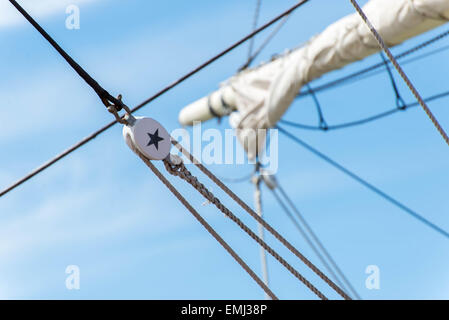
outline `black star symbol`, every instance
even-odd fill
[[[154,134],[148,133],[147,133],[150,138],[150,140],[147,145],[148,146],[150,146],[154,144],[157,150],[158,150],[158,148],[159,142],[165,140],[159,136],[158,133],[158,129],[157,129]]]

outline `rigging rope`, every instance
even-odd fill
[[[367,188],[402,210],[442,235],[448,239],[449,239],[449,233],[433,223],[428,220],[419,214],[373,185],[368,182],[348,169],[344,167],[324,154],[319,151],[289,132],[282,128],[278,126],[276,128],[282,133],[298,144],[333,166]]]
[[[105,127],[109,127],[124,119],[118,116],[117,112],[125,107],[128,116],[139,108],[148,103],[163,93],[157,94],[132,110],[130,110],[122,103],[120,95],[117,99],[111,96],[102,88],[49,36],[17,3],[15,0],[9,0],[25,17],[66,60],[75,70],[94,90],[99,96],[104,104],[109,108],[112,101],[113,103],[116,119],[116,121]],[[212,199],[212,194],[200,184],[196,186],[194,177],[188,174],[188,171],[174,171],[172,167],[171,173],[180,176],[197,188],[199,192],[213,203],[222,211],[238,224],[257,241],[256,235],[251,233],[252,231],[248,228],[240,221],[225,207],[219,203],[218,199],[214,197]],[[323,299],[327,298],[320,292],[285,261],[263,242],[259,243],[276,258],[291,272],[316,294]],[[217,56],[208,61],[167,88],[172,88],[178,83],[183,81],[234,48],[231,47],[226,50]],[[254,31],[250,36],[236,44],[235,47],[242,43],[270,25],[268,22],[266,25]],[[288,14],[308,0],[303,0],[279,16],[279,19]],[[150,165],[149,166],[161,180],[162,175],[157,173]],[[185,206],[188,203],[182,201]],[[186,207],[192,212],[191,208]],[[274,19],[272,23],[278,20]],[[91,140],[85,140],[85,143]],[[172,193],[175,190],[171,188]],[[182,200],[178,195],[178,199]],[[164,93],[170,89],[162,92]]]
[[[350,297],[312,263],[270,225],[263,219],[242,200],[210,171],[203,165],[190,153],[184,148],[176,140],[172,140],[173,145],[190,161],[197,166],[200,171],[201,171],[219,187],[232,199],[252,217],[259,223],[290,251],[296,256],[309,268],[341,296],[346,300],[350,300]]]
[[[116,111],[118,111],[127,106],[123,104],[120,98],[115,98],[112,96],[105,90],[78,65],[41,27],[19,6],[15,0],[9,0],[25,17],[49,42],[65,59],[74,69],[92,88],[98,95],[102,101],[107,107],[111,107],[110,102],[114,106]],[[243,39],[233,47],[229,48],[223,52],[202,65],[177,81],[173,83],[157,94],[136,107],[130,112],[134,112],[185,80],[208,65],[236,47],[251,38],[256,34],[281,18],[286,16],[299,6],[308,1],[306,0],[301,2],[285,13],[272,22],[256,30],[247,37]],[[44,170],[67,155],[91,140],[115,124],[121,121],[117,120],[107,125],[95,133],[84,139],[75,145],[75,149],[71,148],[46,164],[39,171],[35,171],[34,175]],[[170,188],[169,183],[151,163],[148,164],[150,168],[161,180],[189,210],[192,214],[196,215],[191,211],[192,207],[189,209],[187,200],[182,201],[182,196],[178,193],[176,193],[174,187]],[[212,202],[223,211],[228,211],[228,214],[233,214],[228,209],[220,204],[218,199],[214,197]],[[185,180],[193,184],[195,180],[191,180],[195,177],[189,176],[184,170],[180,177],[184,176]],[[211,197],[206,188],[202,189],[199,184],[196,186],[200,189],[198,191],[202,192],[205,197]],[[213,234],[212,230],[208,229],[203,219],[202,221],[196,217],[217,240],[219,240],[218,234]],[[417,96],[419,102],[423,107],[426,110],[416,91],[415,97]],[[231,253],[230,248],[227,248],[219,241],[227,251]],[[234,258],[242,265],[243,261],[239,260],[233,255]],[[1,192],[0,196],[2,196],[6,193]],[[233,220],[238,223],[238,218],[234,216],[237,220]],[[388,57],[392,60],[391,53]],[[304,284],[308,280],[303,279]],[[320,296],[318,289],[316,294]],[[248,270],[244,269],[249,273],[252,274]],[[415,88],[411,88],[412,92]],[[27,180],[32,177],[31,176],[27,178]],[[324,298],[326,297],[322,296],[320,297]],[[442,134],[443,136],[444,130]],[[252,276],[256,281],[256,279]]]
[[[136,148],[134,144],[130,143],[129,145],[132,146],[132,149],[139,157],[152,171],[158,178],[170,191],[186,208],[200,223],[219,243],[236,261],[255,281],[265,292],[269,296],[274,300],[278,300],[277,296],[272,292],[269,288],[255,273],[242,259],[212,227],[190,204],[169,181],[162,174],[151,161],[150,161]]]
[[[383,53],[381,51],[380,55],[387,71],[395,96],[396,101],[396,105],[399,110],[405,110],[406,106],[406,105],[400,93],[395,80],[387,59],[385,58]]]
[[[14,0],[9,0],[10,2],[25,18],[54,48],[69,64],[78,74],[97,94],[100,98],[103,103],[106,107],[110,107],[112,101],[112,104],[118,112],[125,107],[123,103],[119,98],[115,98],[110,94],[103,88],[77,63],[68,55],[48,33]]]
[[[232,45],[208,60],[158,92],[132,109],[130,113],[134,113],[145,106],[177,86],[189,78],[230,52],[256,35],[291,13],[310,0],[301,0],[293,6],[249,34]],[[25,176],[21,178],[0,192],[0,197],[5,195],[56,163],[106,131],[119,122],[117,119],[109,123],[78,142],[66,150],[37,168]]]
[[[347,289],[337,276],[324,258],[321,254],[308,236],[299,224],[294,218],[290,211],[282,200],[277,193],[273,190],[271,190],[273,195],[284,212],[290,219],[295,227],[306,241],[313,251],[317,256],[329,273],[335,280],[338,285],[344,290],[347,291]]]
[[[217,175],[217,176],[220,180],[225,182],[228,183],[241,183],[246,181],[250,181],[253,176],[256,172],[257,168],[257,166],[248,174],[244,174],[246,175],[236,178],[231,178],[220,176]]]
[[[326,131],[328,128],[327,122],[325,121],[321,106],[316,94],[310,85],[311,84],[307,84],[306,86],[309,92],[311,92],[311,94],[315,104],[319,120],[319,126],[322,130]]]
[[[327,297],[314,286],[292,266],[284,259],[271,247],[247,226],[224,205],[221,202],[216,196],[211,192],[194,176],[191,173],[185,166],[182,161],[178,164],[173,164],[166,160],[164,162],[166,169],[171,175],[176,176],[187,182],[194,188],[208,201],[213,204],[223,213],[235,223],[254,240],[285,267],[290,272],[308,288],[322,300],[327,300]]]
[[[358,4],[356,0],[349,0],[370,30],[377,41],[379,45],[386,54],[390,60],[413,94],[423,109],[447,144],[449,147],[449,137],[441,126],[438,121],[429,108],[426,103],[422,98],[419,93],[396,60],[387,46],[384,42],[382,38],[369,20],[361,8]]]
[[[333,125],[328,125],[326,131],[336,130],[341,129],[352,127],[364,124],[375,121],[405,110],[415,107],[419,106],[419,102],[415,102],[404,105],[403,109],[399,109],[398,107],[382,112],[378,114],[357,120],[339,124]],[[322,127],[305,124],[281,119],[279,122],[286,125],[297,128],[307,130],[322,130],[324,131]],[[434,95],[424,99],[427,103],[436,100],[449,96],[449,90],[441,93]]]
[[[299,219],[311,236],[320,249],[340,276],[345,284],[346,284],[355,297],[360,300],[361,298],[357,291],[354,288],[341,269],[320,240],[296,206],[277,180],[277,188],[290,206],[298,219]],[[307,235],[302,229],[298,222],[294,218],[291,213],[285,205],[286,204],[281,204],[287,214],[294,223],[297,228],[305,237],[307,242],[312,242]],[[312,245],[312,248],[317,254],[320,258],[320,260],[328,266],[327,268],[332,270],[325,261],[319,253],[316,247]],[[278,201],[282,202],[282,199],[276,194],[275,190],[272,190],[273,193],[278,200]],[[334,277],[338,279],[338,278],[335,274]],[[341,284],[342,288],[345,286]]]

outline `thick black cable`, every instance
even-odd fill
[[[315,87],[313,91],[318,92],[329,89],[353,79],[361,76],[367,73],[374,71],[383,67],[385,63],[381,62],[372,65],[360,70],[340,78],[331,81]],[[449,36],[449,30],[447,30],[430,39],[419,44],[395,56],[396,59],[399,60],[416,52],[426,47],[431,45],[440,40],[448,36]],[[311,91],[303,91],[298,94],[297,99],[311,94]],[[388,65],[392,62],[388,61]]]
[[[277,179],[277,188],[290,206],[298,219],[299,219],[311,236],[320,249],[336,271],[339,275],[343,281],[352,293],[357,299],[361,300],[360,296],[336,262],[334,258],[330,254],[304,217],[301,213],[297,207],[288,195]],[[293,216],[291,219],[295,221],[297,225],[297,223]]]
[[[311,146],[296,136],[290,133],[281,127],[277,126],[276,128],[282,133],[301,146],[311,152],[317,156],[330,164],[339,170],[364,186],[405,212],[442,235],[448,239],[449,239],[449,233],[443,229],[428,220],[421,215],[416,212],[384,192],[354,173]]]
[[[118,112],[123,108],[123,103],[121,100],[114,97],[102,87],[76,62],[72,58],[67,52],[62,49],[59,45],[20,5],[14,0],[9,0],[10,2],[25,18],[56,50],[69,64],[78,74],[97,94],[105,105],[105,106],[109,106],[111,102],[115,107]]]
[[[247,41],[248,40],[272,25],[284,17],[287,16],[310,0],[302,0],[287,10],[263,25],[256,30],[205,62],[180,78],[167,86],[131,110],[133,113],[150,103],[169,91],[200,71],[220,58]],[[0,192],[0,198],[43,171],[92,140],[119,122],[114,120],[75,144],[52,159],[48,161]]]
[[[397,107],[383,112],[378,114],[357,120],[334,125],[328,125],[325,131],[329,131],[348,128],[372,122],[386,117],[401,111],[411,108],[419,106],[419,102],[412,102],[414,103],[405,104],[402,110]],[[286,125],[300,129],[317,131],[324,129],[319,126],[315,126],[281,119],[279,122]],[[429,102],[449,96],[449,90],[441,93],[434,95],[424,99],[427,102]]]

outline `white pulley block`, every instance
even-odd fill
[[[170,154],[171,144],[170,136],[166,129],[158,122],[152,118],[144,117],[133,117],[128,125],[123,126],[123,135],[128,146],[133,149],[129,144],[130,142],[134,144],[139,151],[151,160],[163,160]]]

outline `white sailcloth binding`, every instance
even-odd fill
[[[194,121],[204,121],[214,117],[228,115],[231,110],[230,125],[237,129],[237,135],[251,160],[257,155],[255,150],[261,150],[265,137],[259,134],[256,147],[254,130],[272,128],[287,110],[302,87],[310,81],[353,62],[358,61],[380,50],[379,46],[368,28],[358,14],[356,13],[345,17],[326,28],[322,33],[314,37],[302,47],[259,67],[242,71],[222,84],[220,89],[184,108],[179,115],[179,122],[184,125],[192,125]],[[394,46],[406,40],[443,24],[449,20],[449,0],[371,0],[362,8],[389,47]]]

